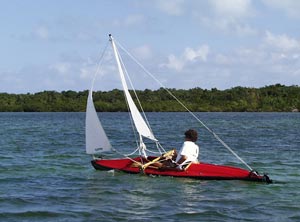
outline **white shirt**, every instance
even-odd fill
[[[187,162],[198,162],[199,147],[194,142],[190,141],[185,141],[179,152],[179,154],[176,159],[176,162],[179,161],[182,155],[186,156],[187,158],[181,165]]]

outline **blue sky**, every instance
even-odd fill
[[[154,75],[167,87],[186,89],[196,87],[226,89],[237,86],[258,87],[273,84],[300,85],[300,1],[294,0],[178,0],[93,0],[86,1],[72,0],[28,0],[24,1],[14,0],[0,0],[0,49],[0,92],[19,93],[32,93],[47,90],[73,90],[77,91],[89,89],[99,57],[107,42],[109,32]],[[110,61],[112,52],[107,52],[95,90],[108,90],[120,87],[116,69]],[[150,83],[145,75],[140,73],[133,65],[129,64],[129,73],[133,73],[134,84],[137,89],[156,89],[161,86]]]

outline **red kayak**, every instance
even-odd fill
[[[121,159],[97,159],[90,161],[96,170],[117,170],[128,173],[135,173],[133,174],[143,173],[147,175],[169,176],[176,177],[183,177],[196,179],[215,180],[235,180],[256,181],[258,182],[273,183],[267,175],[260,175],[254,171],[250,171],[240,168],[229,166],[218,165],[205,163],[192,163],[184,170],[179,170],[175,168],[164,169],[160,169],[154,166],[149,165],[148,167],[142,170],[141,165],[145,163],[145,159],[141,159],[141,157],[137,157],[132,160],[127,158]],[[154,159],[157,157],[150,157],[147,159]]]
[[[204,163],[191,163],[182,170],[175,167],[163,165],[158,162],[168,155],[173,151],[166,152],[155,136],[146,117],[136,93],[133,88],[135,100],[133,99],[129,90],[127,83],[129,77],[117,47],[116,43],[111,35],[108,36],[111,43],[119,74],[127,104],[128,110],[130,113],[131,124],[134,131],[135,138],[127,138],[136,140],[137,148],[131,155],[138,152],[139,156],[134,158],[129,158],[124,155],[124,158],[116,159],[95,159],[91,161],[95,169],[104,170],[109,170],[113,169],[129,173],[142,173],[146,175],[151,175],[196,178],[195,179],[218,180],[239,180],[256,181],[270,183],[272,182],[267,175],[260,175],[255,171],[241,158],[215,133],[207,126],[194,114],[169,90],[165,88],[169,95],[173,98],[203,126],[207,130],[226,148],[244,164],[249,170],[228,166],[217,165]],[[111,144],[99,119],[95,107],[93,99],[93,90],[97,72],[96,72],[87,100],[85,133],[86,137],[86,153],[94,156],[98,156],[105,152],[117,151]],[[131,55],[122,47],[120,48],[138,65],[161,86],[164,86]],[[144,142],[144,138],[152,148],[156,147],[158,152],[163,155],[159,157],[150,157],[146,158],[151,152],[147,148]],[[135,101],[139,102],[140,109],[136,106]],[[102,64],[100,60],[99,65]],[[124,127],[122,125],[118,127]],[[121,154],[121,152],[116,153]],[[104,54],[103,52],[102,59]]]

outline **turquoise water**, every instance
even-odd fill
[[[206,181],[165,177],[150,177],[139,175],[132,175],[114,171],[104,172],[94,170],[90,164],[91,158],[84,152],[84,131],[85,113],[0,113],[0,221],[170,221],[300,221],[300,164],[299,160],[300,138],[300,113],[197,113],[198,117],[212,129],[252,167],[262,173],[266,171],[275,182],[269,185],[242,181]],[[232,155],[186,113],[149,113],[148,117],[156,136],[166,148],[179,148],[183,139],[183,132],[188,128],[196,128],[199,132],[200,160],[204,162],[242,166]],[[130,153],[135,145],[130,139],[134,136],[127,124],[128,113],[101,113],[104,127],[115,148],[124,153]]]

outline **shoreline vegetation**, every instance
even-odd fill
[[[209,89],[194,88],[185,90],[181,89],[168,89],[190,110],[194,112],[299,112],[300,108],[300,86],[296,85],[288,86],[277,84],[258,88],[239,87],[223,90],[219,90],[215,88]],[[23,94],[16,94],[0,93],[0,112],[85,112],[88,90],[78,92],[69,90],[60,92],[52,91],[45,91],[32,94],[31,93]],[[161,88],[156,90],[136,90],[137,94],[145,112],[182,112],[186,111],[165,89]],[[127,107],[122,90],[115,89],[110,91],[98,91],[93,93],[94,104],[98,112],[120,112],[127,111]],[[134,93],[130,92],[134,98]]]

